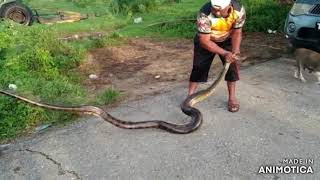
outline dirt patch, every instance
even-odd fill
[[[287,51],[287,41],[284,34],[276,34],[254,33],[246,33],[243,37],[242,45],[241,46],[241,50],[243,55],[248,56],[248,58],[244,61],[241,64],[242,67],[247,66],[266,61],[274,59],[281,57],[286,57],[288,56]]]
[[[178,82],[186,81],[192,64],[192,41],[188,40],[168,41],[162,41],[151,39],[131,39],[126,44],[119,47],[115,47],[95,49],[89,52],[87,60],[80,66],[80,70],[87,78],[91,74],[96,74],[99,78],[95,80],[86,79],[84,83],[91,95],[94,94],[98,91],[112,87],[126,93],[131,98],[136,98],[145,95],[157,94],[169,90],[171,86]]]
[[[168,40],[144,39],[130,39],[126,44],[118,47],[111,47],[95,49],[90,51],[87,56],[87,60],[81,65],[79,69],[82,74],[87,77],[91,74],[95,74],[99,77],[94,80],[87,78],[83,83],[91,95],[93,95],[102,90],[109,88],[114,88],[126,93],[129,99],[134,99],[148,95],[152,95],[168,91],[174,86],[181,82],[187,82],[192,68],[193,48],[193,44],[192,40]],[[243,67],[249,66],[261,62],[281,57],[285,53],[286,41],[283,35],[273,35],[261,33],[251,33],[249,34],[244,34],[242,46],[242,54],[248,57],[241,65]],[[222,67],[219,61],[216,60],[212,68],[217,68]],[[211,78],[219,70],[211,70],[210,74]]]

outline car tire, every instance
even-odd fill
[[[22,4],[15,3],[11,3],[6,5],[5,6],[2,10],[1,15],[2,18],[5,18],[13,20],[13,21],[23,25],[31,25],[33,21],[33,16],[32,12],[30,8]]]

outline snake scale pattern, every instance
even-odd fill
[[[198,103],[202,101],[212,94],[227,72],[231,63],[225,63],[224,67],[215,81],[206,89],[197,92],[190,96],[185,99],[181,105],[181,110],[187,115],[191,117],[190,122],[185,124],[175,124],[163,121],[154,120],[137,122],[125,121],[116,118],[112,116],[108,113],[98,107],[92,106],[60,106],[42,103],[31,100],[21,96],[16,95],[6,91],[0,90],[1,95],[2,94],[33,105],[44,108],[48,109],[55,110],[80,113],[93,115],[101,118],[105,121],[110,123],[120,128],[129,129],[133,129],[156,128],[161,129],[172,133],[181,134],[187,134],[192,132],[196,130],[202,125],[203,119],[201,112],[197,108],[193,107]]]

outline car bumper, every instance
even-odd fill
[[[320,22],[320,16],[304,15],[294,16],[290,14],[289,14],[286,20],[285,28],[286,36],[294,46],[311,47],[311,48],[320,49],[320,32],[316,28],[316,23]]]
[[[289,40],[289,47],[300,48],[306,48],[316,51],[320,53],[320,45],[317,43],[312,42],[305,40],[298,40],[294,38],[288,38]]]

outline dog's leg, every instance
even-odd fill
[[[299,79],[298,74],[298,68],[296,68],[294,73],[294,77],[298,79]]]
[[[298,60],[298,68],[299,78],[302,82],[306,82],[305,78],[304,78],[302,73],[303,65],[301,60]]]
[[[298,67],[295,67],[294,77],[298,79],[299,79],[298,73],[299,71],[299,61],[301,60],[296,60],[296,66]]]
[[[319,81],[315,83],[319,85],[320,85],[320,72],[314,72],[314,74],[317,78],[318,80]]]

